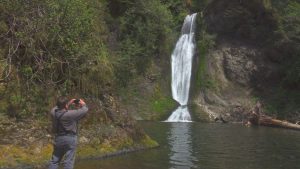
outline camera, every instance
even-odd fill
[[[80,101],[80,99],[76,99],[72,102],[76,105],[78,105]]]

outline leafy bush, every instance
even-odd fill
[[[288,51],[285,52],[285,54],[288,59],[284,59],[284,64],[282,64],[282,71],[284,72],[285,76],[283,84],[290,88],[299,89],[300,83],[300,44],[299,46],[300,38],[300,3],[296,1],[289,1],[286,6],[281,12],[282,14],[280,18],[280,28],[283,35],[287,42],[289,47]]]
[[[63,94],[70,95],[84,95],[92,97],[97,97],[105,92],[111,92],[118,84],[123,86],[138,75],[144,75],[151,62],[155,59],[168,60],[171,52],[175,34],[173,32],[174,27],[179,28],[187,11],[184,11],[184,5],[183,1],[157,0],[148,1],[142,0],[35,0],[30,1],[12,0],[3,0],[0,4],[0,31],[1,35],[0,44],[0,84],[6,97],[0,98],[0,102],[7,103],[12,115],[19,116],[14,114],[21,111],[26,117],[30,114],[42,114],[48,108],[42,109],[38,107],[44,107],[53,102],[55,96]],[[16,103],[9,100],[16,96],[20,97]],[[116,37],[116,41],[111,41],[112,37]]]
[[[163,55],[168,48],[169,43],[168,38],[170,36],[172,23],[172,17],[166,6],[162,4],[159,0],[150,1],[136,0],[135,3],[127,3],[128,8],[121,17],[118,18],[119,23],[120,31],[119,39],[121,43],[117,67],[118,71],[118,76],[121,80],[124,85],[126,81],[131,77],[136,74],[144,74],[146,70],[149,65],[150,61],[156,57],[165,57],[161,55]]]
[[[90,1],[76,0],[61,0],[43,1],[35,0],[31,1],[5,0],[0,6],[3,12],[0,14],[1,32],[5,32],[0,42],[1,46],[1,64],[4,64],[6,68],[1,71],[1,83],[7,84],[7,91],[18,91],[18,96],[12,93],[6,92],[8,99],[17,96],[21,98],[16,102],[10,102],[10,107],[20,107],[15,112],[27,111],[30,113],[41,113],[41,110],[37,109],[40,106],[45,106],[53,96],[49,97],[45,93],[45,89],[49,91],[52,89],[58,90],[57,94],[69,94],[79,92],[88,95],[96,96],[104,90],[106,84],[111,82],[114,78],[111,61],[108,58],[107,49],[104,43],[104,39],[101,35],[105,34],[105,28],[99,26],[103,18],[103,14],[98,12],[99,7],[91,7]],[[41,97],[46,99],[39,102]],[[30,108],[35,106],[35,109]]]

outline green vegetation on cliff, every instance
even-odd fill
[[[218,0],[213,0],[207,4],[203,11],[204,21],[199,21],[197,25],[198,29],[197,36],[199,62],[196,75],[196,85],[202,89],[211,89],[208,97],[204,92],[204,98],[216,112],[222,110],[223,113],[232,112],[236,110],[225,110],[229,105],[238,100],[237,106],[243,105],[244,99],[248,100],[252,97],[257,98],[262,101],[265,107],[265,112],[283,119],[297,120],[299,118],[300,88],[300,83],[299,78],[300,74],[299,39],[300,24],[299,20],[300,16],[300,5],[298,1],[294,0],[283,1],[277,0],[260,0],[246,1],[234,0],[230,1]],[[220,88],[227,89],[221,93],[213,90]],[[240,95],[230,99],[229,98],[239,91]],[[207,44],[215,44],[216,48],[212,48]],[[239,87],[244,88],[248,93],[242,92]],[[225,86],[230,83],[232,90]],[[216,35],[216,38],[211,38],[211,35]],[[220,75],[219,80],[215,80]]]
[[[183,19],[190,12],[199,12],[199,18],[206,14],[214,4],[218,4],[221,0],[192,1],[170,0],[156,0],[152,1],[132,0],[90,0],[86,1],[54,0],[33,1],[5,0],[0,4],[1,13],[0,18],[0,74],[0,113],[20,119],[33,116],[37,118],[44,117],[55,97],[62,94],[99,98],[106,93],[118,93],[117,88],[127,87],[131,81],[140,77],[156,79],[169,74],[169,60],[171,51],[178,36]],[[196,85],[201,87],[216,88],[216,81],[205,74],[205,56],[214,42],[214,37],[210,35],[209,31],[218,31],[218,36],[223,35],[240,38],[240,40],[256,40],[269,48],[269,54],[272,60],[280,64],[280,82],[278,86],[278,93],[284,93],[280,97],[292,94],[288,101],[296,106],[299,100],[299,95],[295,94],[299,89],[300,78],[299,63],[299,2],[294,0],[285,1],[275,0],[256,0],[248,4],[243,1],[234,1],[239,8],[229,9],[223,12],[225,19],[218,23],[224,26],[215,26],[207,32],[206,23],[199,21],[197,39],[200,62],[196,81]],[[162,88],[159,100],[154,99],[153,103],[161,102],[161,104],[152,104],[149,94],[148,100],[154,111],[161,111],[161,107],[166,107],[170,93]],[[153,86],[167,84],[168,80],[153,81]],[[151,74],[151,70],[155,69],[154,64],[160,68],[159,73]],[[229,3],[224,2],[222,7],[226,7]],[[266,25],[271,25],[271,32]],[[254,16],[251,10],[256,11]]]
[[[1,63],[2,65],[0,86],[6,89],[0,94],[6,97],[1,98],[1,102],[6,102],[7,107],[2,107],[2,113],[8,113],[9,116],[20,118],[23,116],[42,115],[48,109],[51,102],[56,95],[63,94],[79,93],[91,96],[98,96],[104,88],[105,84],[110,83],[113,78],[112,61],[108,59],[107,48],[104,44],[104,40],[105,26],[100,23],[103,22],[104,14],[96,12],[101,9],[92,8],[88,2],[78,0],[74,1],[64,0],[62,1],[4,1],[1,5],[1,29]]]
[[[0,148],[6,154],[0,158],[0,166],[14,166],[20,164],[37,164],[43,162],[49,158],[50,148],[50,123],[47,115],[49,110],[55,103],[56,96],[67,95],[71,97],[83,97],[87,102],[91,110],[86,119],[82,121],[81,147],[78,155],[82,157],[95,156],[130,148],[154,147],[158,144],[147,136],[126,110],[119,106],[119,91],[137,87],[127,85],[139,78],[150,80],[150,85],[157,86],[155,94],[150,94],[145,97],[148,102],[144,102],[148,110],[162,114],[174,104],[165,89],[158,80],[168,68],[157,71],[155,67],[163,67],[168,64],[171,51],[178,32],[173,30],[174,26],[178,28],[187,12],[184,1],[152,0],[154,1],[134,0],[36,0],[31,1],[11,0],[3,0],[0,4],[0,111],[1,123],[1,144]],[[22,141],[16,135],[8,135],[9,131],[24,127],[27,123],[31,123],[21,132],[16,132],[16,134],[24,133]],[[42,140],[36,153],[31,147],[37,140]],[[130,99],[130,93],[123,97]],[[16,155],[9,153],[16,151]],[[33,156],[38,157],[29,160]]]
[[[196,80],[195,82],[196,87],[198,90],[202,90],[206,88],[212,89],[216,89],[216,85],[212,77],[209,77],[209,74],[205,71],[207,71],[207,56],[209,52],[215,45],[215,35],[209,34],[207,31],[207,27],[203,17],[204,16],[198,15],[197,22],[197,29],[196,38],[199,61],[199,62],[196,68],[197,71],[195,76]]]
[[[152,1],[134,0],[90,0],[86,1],[80,0],[53,0],[33,1],[5,0],[0,5],[1,12],[0,17],[0,32],[1,36],[0,43],[0,113],[21,119],[31,116],[39,118],[44,117],[49,108],[54,102],[56,97],[62,94],[98,98],[107,93],[119,93],[118,88],[126,87],[129,82],[141,76],[146,77],[153,76],[146,71],[153,69],[153,62],[161,67],[165,67],[162,71],[167,73],[169,58],[183,20],[187,13],[185,1],[156,0]],[[168,97],[166,93],[162,95]]]
[[[299,1],[294,0],[284,1],[273,0],[272,3],[273,11],[277,18],[278,22],[278,26],[276,30],[278,37],[276,37],[273,43],[273,59],[280,64],[280,81],[274,98],[270,99],[270,106],[276,114],[280,117],[284,118],[289,117],[293,117],[298,116],[293,112],[300,110],[299,104],[300,102],[300,44],[300,5]]]
[[[291,111],[290,115],[299,110],[300,62],[299,52],[300,26],[300,5],[298,1],[294,0],[283,1],[279,0],[256,0],[249,2],[237,0],[233,1],[217,0],[150,0],[37,0],[28,1],[16,0],[2,0],[0,7],[0,118],[21,121],[33,119],[45,122],[47,118],[47,113],[54,104],[56,97],[63,94],[73,97],[82,97],[95,106],[89,118],[84,122],[84,127],[90,127],[96,124],[101,124],[102,133],[98,133],[99,139],[87,138],[89,146],[105,144],[103,152],[119,149],[133,145],[137,143],[154,145],[133,121],[129,115],[135,113],[143,119],[149,119],[162,120],[176,105],[171,98],[170,79],[170,57],[172,50],[179,35],[181,26],[185,16],[191,12],[199,12],[197,20],[197,42],[199,65],[196,73],[195,88],[200,89],[217,89],[222,85],[207,73],[208,66],[207,57],[210,51],[221,40],[238,40],[264,49],[264,56],[273,63],[279,65],[279,71],[274,73],[273,84],[267,84],[275,90],[265,96],[254,96],[266,100],[268,111],[286,117],[285,112]],[[99,151],[91,151],[87,148],[83,154],[93,154]],[[117,137],[124,138],[119,142],[112,142]],[[257,76],[255,83],[265,80]],[[207,16],[216,20],[212,21],[205,20]],[[84,138],[92,133],[86,132]],[[226,8],[231,5],[236,8]],[[116,135],[109,135],[110,131]],[[3,137],[2,141],[8,138]],[[120,101],[121,106],[117,105]]]

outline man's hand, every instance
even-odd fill
[[[67,105],[68,107],[72,104],[74,104],[74,100],[77,100],[75,99],[71,99],[68,103]]]
[[[83,99],[79,99],[79,100],[78,104],[75,104],[74,101],[78,99],[72,99],[68,102],[67,107],[68,109],[70,105],[74,105],[75,108],[78,109],[86,105],[86,104]]]
[[[72,99],[67,103],[66,108],[68,109],[70,105],[74,104],[74,101],[77,99]]]
[[[86,104],[83,99],[80,99],[79,103],[81,107],[86,105]]]

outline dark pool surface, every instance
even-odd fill
[[[237,124],[226,124],[204,123],[192,122],[194,123],[175,123],[153,122],[142,122],[140,124],[152,138],[158,141],[161,146],[155,149],[147,150],[102,160],[84,160],[76,162],[75,169],[300,169],[300,132],[298,131],[275,128],[259,127],[247,127]]]

